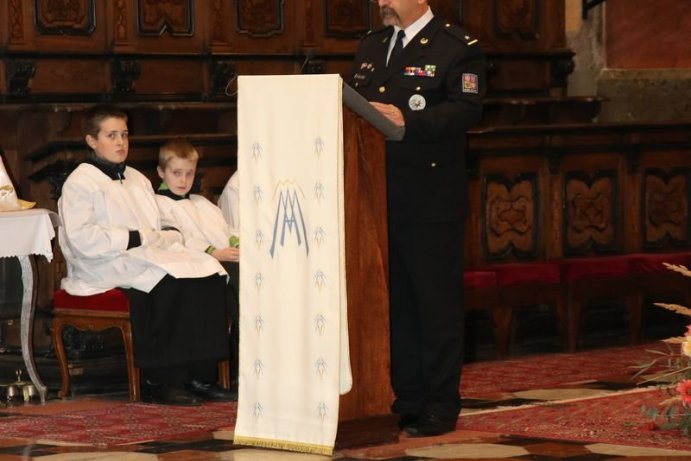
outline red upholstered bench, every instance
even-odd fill
[[[691,278],[678,274],[665,267],[663,263],[676,265],[691,266],[691,252],[679,252],[677,253],[635,253],[629,255],[631,276],[634,281],[631,300],[629,304],[630,330],[630,339],[632,344],[640,343],[642,332],[642,315],[645,296],[659,296],[676,295],[682,297],[686,306],[691,305]]]
[[[495,287],[485,293],[491,292],[494,297],[484,301],[486,306],[491,302],[491,313],[494,325],[499,359],[509,355],[511,340],[514,307],[537,303],[551,303],[556,305],[558,318],[563,323],[564,313],[561,298],[559,269],[557,265],[549,262],[528,262],[526,263],[505,263],[483,266],[475,268],[472,278],[476,279],[482,277],[488,278],[487,273],[494,274]],[[470,284],[475,282],[471,279],[465,283]]]
[[[69,373],[67,360],[62,337],[63,330],[67,326],[72,326],[80,330],[93,331],[100,331],[112,328],[118,328],[122,334],[127,364],[129,395],[131,401],[140,401],[140,374],[134,360],[128,298],[122,290],[112,289],[100,294],[88,296],[74,296],[61,289],[55,292],[53,296],[53,317],[52,338],[61,371],[61,388],[57,395],[62,398],[69,396]],[[229,388],[230,382],[228,361],[219,362],[219,380],[222,387]]]
[[[517,307],[541,303],[554,305],[559,324],[558,329],[563,342],[565,345],[564,326],[568,318],[565,313],[561,296],[559,267],[553,262],[522,262],[495,264],[489,267],[496,272],[501,308],[496,310],[495,321],[510,335],[513,318],[513,309]],[[507,342],[506,349],[510,346]]]
[[[628,255],[589,257],[558,260],[558,263],[565,292],[566,306],[569,317],[567,334],[569,351],[575,351],[578,345],[583,304],[593,299],[615,297],[626,297],[631,294],[632,282],[630,275],[631,259]]]
[[[494,314],[498,307],[497,302],[498,296],[496,288],[496,275],[493,271],[478,269],[466,269],[463,275],[463,279],[465,306],[466,310],[488,310],[494,321],[495,341],[497,348],[497,353],[500,358],[506,355],[508,342],[508,333],[504,332],[502,328],[498,327]]]
[[[672,271],[663,265],[665,263],[679,265],[689,266],[691,262],[691,253],[687,252],[682,252],[678,253],[633,253],[629,255],[632,273],[644,275],[644,274],[661,273],[672,275]]]
[[[479,270],[465,270],[463,276],[464,289],[467,291],[483,290],[496,287],[496,273],[491,271]]]

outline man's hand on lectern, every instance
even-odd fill
[[[404,127],[405,123],[403,115],[399,108],[394,105],[375,102],[370,102],[371,105],[391,121],[391,122],[400,127]]]

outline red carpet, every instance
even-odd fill
[[[691,439],[676,431],[664,431],[651,429],[650,420],[641,413],[641,405],[652,406],[665,399],[669,395],[658,389],[646,391],[620,394],[604,397],[532,407],[463,416],[459,418],[458,429],[479,431],[552,439],[669,449],[684,450],[691,450]]]
[[[34,413],[25,415],[13,414],[11,408],[0,419],[0,431],[7,437],[108,446],[138,443],[153,440],[163,440],[204,433],[220,429],[232,429],[235,423],[236,403],[207,403],[201,407],[191,408],[118,402],[111,402],[99,407],[44,415]],[[462,417],[459,421],[460,428],[575,440],[600,440],[612,443],[630,442],[647,422],[640,412],[641,399],[650,394],[633,394],[583,401]],[[483,362],[465,365],[461,389],[464,397],[495,392],[546,388],[567,383],[590,380],[605,380],[609,377],[623,378],[634,375],[631,366],[645,361],[648,354],[645,350],[662,347],[658,344],[574,353],[531,356],[501,361]],[[643,445],[671,447],[674,443],[661,433],[655,433]]]
[[[129,403],[119,405],[110,405],[101,409],[69,412],[43,416],[8,416],[0,419],[2,436],[36,440],[46,440],[104,446],[130,444],[197,434],[234,426],[236,415],[236,403],[208,403],[192,409],[183,407]]]
[[[496,392],[506,392],[551,387],[561,384],[591,380],[604,380],[610,377],[620,378],[635,375],[635,370],[631,367],[647,361],[656,356],[646,351],[651,349],[665,350],[661,342],[650,344],[571,353],[561,353],[530,356],[500,361],[477,362],[465,365],[462,372],[461,393],[465,397]]]

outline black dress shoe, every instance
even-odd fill
[[[406,433],[413,437],[424,437],[441,435],[455,430],[457,418],[453,418],[443,417],[436,414],[426,413],[421,415],[418,421],[404,428]]]
[[[204,383],[197,380],[192,380],[188,385],[188,389],[194,394],[206,400],[213,401],[237,401],[237,392],[222,388],[214,384]]]
[[[419,421],[420,417],[418,414],[406,413],[402,413],[398,422],[398,427],[403,430]]]
[[[185,389],[182,385],[168,384],[157,384],[145,383],[142,395],[144,401],[161,404],[183,406],[199,406],[202,402],[197,396]]]

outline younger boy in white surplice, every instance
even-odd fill
[[[194,146],[184,138],[176,138],[164,144],[159,151],[158,174],[162,181],[156,193],[156,200],[161,213],[163,227],[173,227],[183,234],[186,247],[206,252],[219,260],[229,274],[228,295],[229,314],[231,321],[231,376],[233,388],[237,385],[237,363],[238,333],[237,329],[239,313],[238,298],[239,268],[239,246],[238,232],[226,222],[220,208],[201,195],[190,193],[194,183],[199,155]]]

